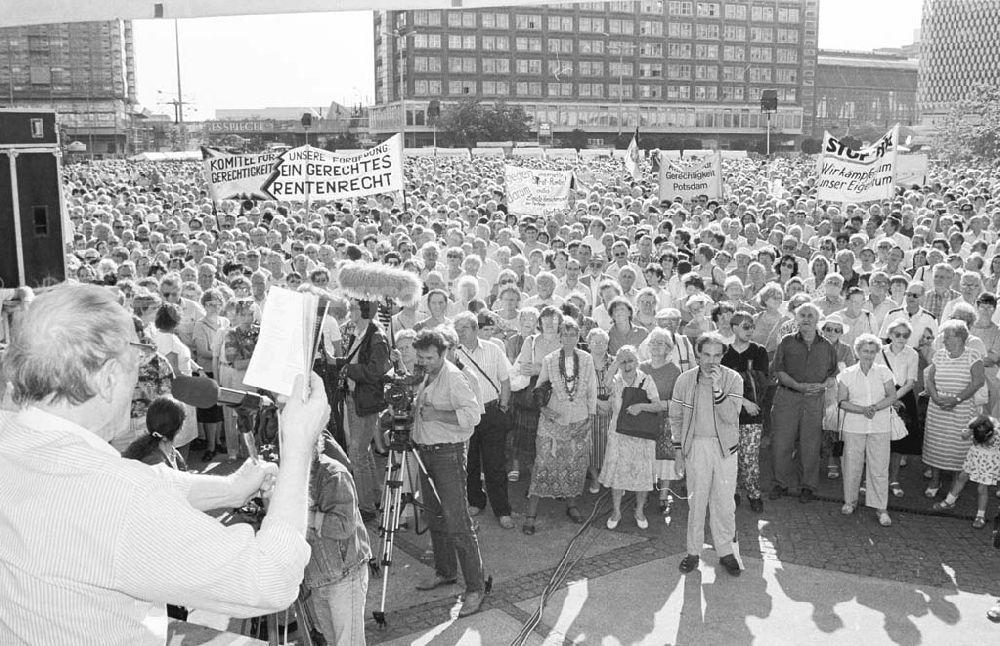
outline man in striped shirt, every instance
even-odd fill
[[[240,617],[255,616],[284,609],[295,599],[310,552],[306,539],[307,489],[313,446],[330,412],[320,378],[311,376],[309,400],[303,401],[301,383],[281,413],[282,467],[247,464],[227,478],[161,469],[121,458],[108,442],[128,427],[129,412],[139,366],[152,353],[137,343],[133,324],[110,290],[99,286],[62,284],[36,298],[3,358],[13,411],[0,412],[0,604],[0,644],[164,645],[167,637],[166,603]],[[256,535],[248,525],[225,527],[202,511],[240,505],[262,488],[272,495],[268,513]]]

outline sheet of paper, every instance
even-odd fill
[[[304,313],[316,311],[316,296],[275,287],[269,290],[262,314],[259,338],[243,381],[246,385],[261,388],[287,396],[291,395],[295,379],[298,375],[306,375],[310,367],[306,358],[309,353],[306,339],[310,337],[313,323]]]

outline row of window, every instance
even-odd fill
[[[719,3],[674,1],[668,3],[652,1],[640,3],[640,13],[647,15],[665,15],[677,17],[720,18],[754,22],[795,24],[801,21],[800,9],[796,7],[779,7],[759,5],[727,4],[721,8]],[[493,12],[453,11],[445,12],[446,18],[442,18],[442,10],[421,10],[413,12],[412,23],[417,26],[446,26],[456,28],[474,29],[480,27],[487,29],[509,29],[511,25],[510,14]],[[513,24],[517,30],[540,30],[544,27],[551,31],[574,32],[574,17],[566,15],[515,14]],[[597,32],[610,31],[629,28],[616,33],[632,33],[633,20],[578,17],[577,30],[582,31],[591,30]],[[635,13],[633,9],[621,13]],[[653,24],[651,20],[639,24]]]
[[[600,61],[580,61],[575,64],[571,61],[549,60],[544,68],[542,59],[516,59],[512,67],[511,60],[504,58],[449,57],[447,67],[449,74],[510,74],[512,70],[520,75],[541,75],[544,70],[557,78],[577,75],[581,77],[605,77],[605,63]],[[632,63],[608,62],[606,76],[615,77],[664,78],[675,80],[720,80],[720,65],[706,65],[641,63],[636,67]],[[750,66],[721,66],[721,80],[728,81],[774,82],[794,85],[797,81],[797,69],[791,69]],[[420,73],[441,73],[443,69],[441,57],[414,57],[414,71]]]
[[[630,56],[637,51],[641,57],[663,57],[664,53],[673,58],[718,58],[719,46],[714,44],[682,42],[656,43],[637,43],[622,41],[612,41],[608,43],[598,40],[579,40],[578,51],[582,54]],[[511,51],[511,39],[506,36],[483,36],[477,40],[477,36],[450,34],[445,41],[440,34],[418,34],[413,37],[414,49],[441,49],[444,42],[450,50]],[[513,39],[514,51],[541,52],[571,54],[574,50],[574,40],[569,38],[547,38],[543,45],[543,38],[517,37]],[[770,47],[751,46],[751,60],[768,60],[774,50]],[[725,45],[723,52],[735,52],[729,60],[747,60],[745,45]],[[778,56],[797,57],[797,49],[777,48]],[[779,41],[780,44],[798,44],[797,31],[795,41]],[[729,37],[725,40],[742,40]],[[755,54],[753,50],[766,53]]]
[[[588,98],[662,98],[682,100],[713,100],[734,101],[759,100],[762,88],[739,85],[730,86],[677,84],[641,84],[637,86],[599,83],[584,83],[525,81],[516,82],[497,80],[482,81],[468,80],[453,80],[446,83],[440,80],[415,80],[414,85],[414,95],[418,97],[434,97],[443,96],[445,87],[449,96],[478,95],[497,96],[542,97],[544,88],[548,97],[570,98],[574,96],[574,84],[576,88],[576,96]],[[793,102],[797,101],[797,88],[778,88],[780,100]]]

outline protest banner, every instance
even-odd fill
[[[201,150],[205,177],[212,200],[217,202],[228,199],[247,200],[267,200],[273,198],[261,187],[273,171],[277,157],[273,152],[246,154],[232,154],[213,148],[203,146]]]
[[[503,148],[483,147],[475,147],[470,150],[471,157],[505,157],[506,154]]]
[[[898,154],[896,161],[896,168],[895,183],[899,185],[909,187],[913,185],[923,186],[926,182],[926,178],[928,166],[928,156],[922,153]]]
[[[899,127],[898,123],[875,143],[863,149],[853,150],[825,131],[822,143],[822,153],[817,163],[816,198],[824,200],[851,203],[889,199],[893,197]]]
[[[354,154],[340,154],[308,146],[304,146],[286,151],[280,155],[273,171],[262,188],[275,199],[302,202],[314,200],[338,200],[353,197],[360,197],[403,190],[402,153],[402,139],[398,133],[379,145],[364,151],[349,151]]]
[[[505,165],[505,185],[509,212],[518,215],[545,215],[569,208],[569,196],[573,186],[573,171],[560,171],[542,170]]]
[[[678,196],[688,200],[704,195],[710,198],[723,198],[723,181],[721,157],[717,152],[694,163],[682,164],[669,157],[661,156],[659,176],[659,196],[661,200],[672,200]]]
[[[547,159],[575,159],[580,156],[576,148],[550,148],[545,150],[545,155]]]

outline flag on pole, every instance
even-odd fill
[[[628,147],[624,161],[626,172],[631,176],[633,180],[639,180],[641,177],[639,142],[639,130],[637,126],[634,135]]]

